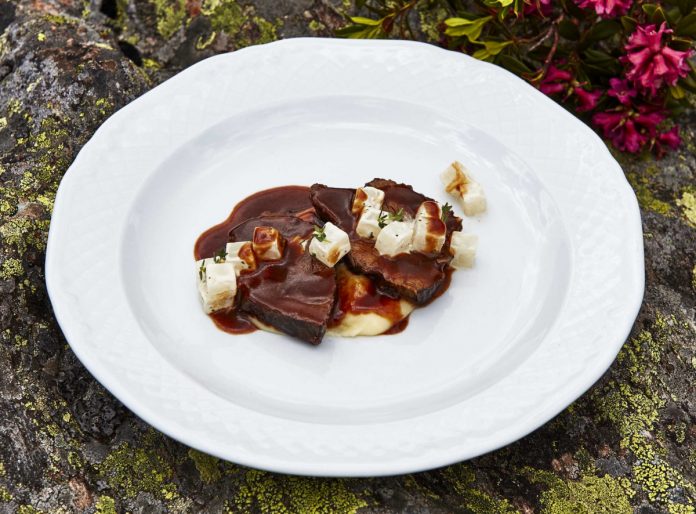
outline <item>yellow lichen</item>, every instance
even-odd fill
[[[188,456],[192,459],[201,478],[204,482],[209,483],[215,482],[221,478],[220,463],[219,459],[193,449],[189,449]]]
[[[41,42],[43,42],[46,40],[46,36],[45,33],[41,32],[37,35],[37,40]]]
[[[653,194],[650,178],[653,174],[649,171],[644,174],[628,173],[627,178],[631,184],[634,190],[640,206],[644,210],[650,211],[667,216],[671,214],[672,206],[667,202],[659,199]]]
[[[22,505],[17,508],[16,514],[42,514],[43,512],[30,505]]]
[[[677,205],[682,208],[682,213],[683,215],[691,226],[696,227],[696,194],[691,191],[683,191],[681,198],[676,200]]]
[[[159,33],[163,38],[168,39],[181,28],[186,17],[185,4],[185,0],[149,0],[154,4],[157,17],[157,29]]]
[[[602,477],[587,476],[578,481],[566,480],[560,480],[552,487],[541,494],[540,500],[543,514],[629,514],[633,512],[627,495],[620,481],[608,475]]]
[[[213,30],[218,32],[223,31],[234,39],[236,46],[242,47],[254,44],[266,43],[277,39],[276,26],[270,22],[256,15],[253,6],[242,6],[235,0],[203,0],[201,7],[201,13],[209,18]],[[251,26],[255,28],[253,38],[247,34]],[[276,25],[282,23],[278,21]]]
[[[595,392],[594,396],[601,416],[611,421],[618,430],[621,437],[620,446],[633,454],[635,461],[632,471],[632,483],[635,488],[641,491],[653,502],[669,506],[674,504],[671,493],[676,488],[686,489],[692,495],[696,494],[696,488],[683,479],[679,471],[670,465],[665,458],[666,452],[658,438],[654,436],[655,425],[659,418],[659,411],[665,404],[665,400],[658,394],[660,382],[659,366],[663,355],[669,343],[669,337],[678,325],[677,321],[672,317],[668,318],[658,315],[653,323],[652,332],[645,330],[624,346],[619,355],[618,360],[627,370],[627,381],[621,382],[610,380],[604,388]]]
[[[10,258],[3,262],[2,266],[0,269],[0,279],[8,279],[12,277],[17,277],[22,275],[24,270],[23,269],[22,262],[18,259],[14,258]]]
[[[99,497],[95,504],[95,514],[117,514],[117,512],[114,499],[108,496],[103,495]]]
[[[8,502],[12,500],[13,498],[12,494],[5,488],[1,486],[0,487],[0,502]]]
[[[173,477],[173,469],[154,448],[134,448],[126,443],[110,453],[99,466],[100,475],[107,481],[111,487],[121,492],[125,497],[133,498],[140,492],[147,492],[168,500],[172,500],[178,496],[175,485],[171,481]],[[146,441],[145,446],[151,446]]]
[[[304,514],[326,514],[341,513],[350,514],[367,505],[365,501],[359,498],[347,488],[344,480],[314,478],[290,476],[279,476],[255,470],[248,470],[244,476],[244,481],[232,502],[227,502],[227,512],[249,511],[258,512],[262,514],[286,514],[300,512]]]
[[[454,491],[458,500],[458,505],[466,511],[477,512],[484,512],[492,514],[512,514],[517,512],[506,499],[499,500],[491,496],[487,493],[477,488],[474,484],[476,476],[472,468],[467,463],[462,463],[450,466],[442,470],[442,477],[448,488]]]

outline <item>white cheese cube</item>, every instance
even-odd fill
[[[234,265],[227,262],[220,262],[216,263],[212,258],[200,260],[196,262],[199,293],[202,299],[204,311],[210,313],[230,308],[234,305],[235,298],[237,290],[236,275]]]
[[[281,258],[284,250],[285,242],[278,230],[272,227],[264,226],[259,226],[254,229],[252,241],[252,246],[253,252],[258,260],[265,261],[277,260]]]
[[[454,256],[450,264],[453,268],[471,268],[474,264],[478,240],[478,236],[473,234],[459,232],[458,230],[452,233],[450,245],[450,253]]]
[[[460,204],[464,212],[468,216],[475,216],[481,214],[487,210],[487,202],[482,188],[480,184],[475,182],[470,182],[465,193],[460,197]]]
[[[455,161],[440,175],[441,179],[445,187],[446,191],[456,197],[459,201],[466,216],[474,216],[485,212],[487,205],[486,199],[481,185],[474,180],[468,170],[459,162]]]
[[[379,217],[381,212],[380,209],[372,207],[365,207],[360,216],[356,229],[357,234],[362,237],[372,239],[377,237],[382,229],[379,225]]]
[[[409,252],[413,235],[414,221],[393,221],[382,229],[375,242],[375,247],[380,254],[391,256]]]
[[[428,254],[440,252],[445,241],[446,237],[446,227],[441,218],[441,207],[437,202],[431,201],[426,201],[421,204],[416,214],[412,245],[413,250]]]
[[[348,234],[330,222],[327,222],[323,228],[323,236],[321,242],[316,236],[312,238],[309,247],[309,253],[327,266],[332,267],[345,255],[349,252],[351,248]]]
[[[226,248],[226,255],[225,262],[232,263],[235,267],[235,271],[238,277],[242,270],[251,270],[256,269],[257,265],[255,256],[253,252],[252,243],[249,241],[244,241],[240,242],[235,242],[227,243]]]
[[[384,193],[382,190],[369,186],[356,188],[356,191],[352,207],[352,213],[358,215],[365,209],[369,207],[377,209],[381,209],[384,198]]]

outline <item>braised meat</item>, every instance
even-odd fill
[[[230,241],[250,241],[256,227],[273,227],[285,238],[285,251],[280,259],[269,261],[259,261],[256,270],[242,272],[238,280],[239,299],[241,311],[249,314],[265,324],[294,337],[316,344],[321,342],[333,312],[336,294],[335,270],[312,258],[306,250],[304,241],[310,237],[314,229],[313,224],[293,216],[261,216],[247,220],[232,228],[229,233]]]
[[[374,247],[374,240],[361,237],[355,233],[356,217],[351,211],[355,191],[351,189],[333,188],[315,183],[310,189],[310,198],[318,216],[325,221],[330,221],[349,234],[351,241],[351,251],[346,257],[348,265],[356,272],[367,275],[375,279],[380,292],[395,297],[402,297],[420,305],[426,303],[435,296],[446,283],[446,268],[451,259],[449,252],[449,244],[452,231],[461,230],[461,219],[451,214],[446,220],[447,236],[441,251],[435,255],[426,255],[416,252],[400,254],[392,257],[380,255]],[[431,199],[417,192],[410,186],[383,179],[375,179],[365,184],[384,191],[383,211],[396,212],[403,208],[404,216],[413,217],[421,204]]]

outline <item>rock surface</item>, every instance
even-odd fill
[[[660,161],[618,156],[641,202],[645,240],[647,288],[643,307],[628,342],[606,375],[579,400],[546,425],[520,441],[479,459],[424,473],[379,479],[322,479],[281,476],[240,467],[194,451],[158,433],[128,411],[93,379],[72,353],[53,318],[44,283],[43,261],[49,220],[59,180],[83,144],[111,113],[186,66],[213,54],[281,37],[330,34],[351,4],[340,0],[255,0],[250,3],[228,0],[0,0],[0,335],[0,513],[65,512],[324,512],[619,513],[623,512],[690,514],[696,510],[696,128],[693,115],[683,115],[686,138],[683,150]]]

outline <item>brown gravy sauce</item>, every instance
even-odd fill
[[[319,222],[309,196],[309,188],[304,186],[283,186],[257,192],[238,203],[227,219],[203,232],[198,238],[194,247],[194,256],[196,260],[213,257],[217,253],[229,242],[232,229],[251,218],[260,216],[291,215],[312,223]],[[372,312],[393,321],[393,326],[383,334],[395,334],[404,330],[408,324],[408,316],[402,319],[400,301],[379,293],[374,283],[369,277],[350,273],[341,267],[337,271],[337,298],[335,311],[329,326],[337,326],[347,313],[358,314]],[[234,310],[210,314],[211,319],[219,329],[232,334],[243,334],[258,330],[246,313]],[[446,283],[434,298],[441,295],[449,285],[452,271],[448,270]],[[401,265],[410,266],[408,257]],[[385,263],[386,267],[395,266],[394,262]],[[417,266],[417,261],[411,264]]]

